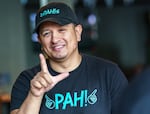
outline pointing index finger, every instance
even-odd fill
[[[46,60],[43,54],[39,54],[40,61],[41,69],[43,72],[48,72],[48,68],[46,62]]]

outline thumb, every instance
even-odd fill
[[[69,73],[67,72],[63,73],[62,73],[54,77],[56,78],[54,79],[55,81],[55,83],[57,83],[61,81],[69,76]]]

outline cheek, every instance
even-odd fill
[[[72,39],[69,44],[70,44],[70,48],[74,48],[73,49],[77,47],[78,46],[78,42],[77,39]]]
[[[47,39],[48,40],[44,39],[46,40],[41,40],[41,45],[45,47],[48,46],[50,41]]]
[[[80,40],[81,40],[78,34],[74,34],[74,36],[72,40],[74,41],[72,41],[74,46],[77,46]]]

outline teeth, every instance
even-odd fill
[[[53,49],[56,51],[58,51],[64,47],[63,45],[58,45],[56,46],[57,45],[53,46]]]
[[[55,46],[57,47],[53,47],[56,49],[62,48],[64,46]]]

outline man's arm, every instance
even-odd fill
[[[10,112],[12,113],[9,114],[39,114],[40,107],[43,96],[35,97],[37,96],[32,95],[32,94],[30,91],[27,97],[21,106],[20,109],[16,109]]]
[[[46,61],[43,55],[41,54],[38,56],[40,57],[41,71],[37,73],[31,81],[30,84],[30,90],[27,97],[26,97],[25,101],[24,101],[19,109],[12,110],[11,113],[12,114],[39,114],[39,112],[42,100],[44,93],[50,90],[60,81],[64,79],[69,76],[69,73],[62,73],[56,76],[52,76],[49,72],[47,66]]]

